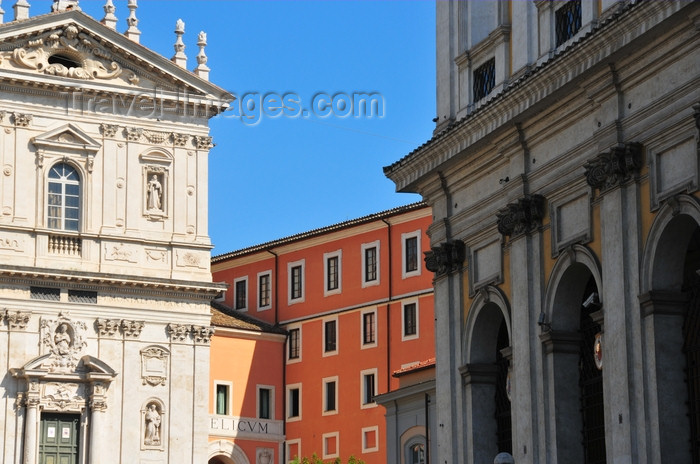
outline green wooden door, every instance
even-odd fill
[[[39,464],[78,464],[79,432],[80,415],[43,413],[41,417],[41,434],[39,454]]]

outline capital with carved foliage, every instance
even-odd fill
[[[435,247],[432,247],[430,251],[424,253],[425,255],[424,259],[427,269],[439,276],[459,270],[463,265],[466,255],[464,243],[460,240],[450,240]]]
[[[623,145],[619,145],[589,161],[584,165],[587,183],[592,187],[598,189],[602,192],[620,185],[639,173],[642,163],[642,145],[638,143],[628,143]]]
[[[509,204],[497,213],[498,223],[498,230],[502,235],[511,237],[530,232],[540,226],[541,226],[544,215],[545,203],[545,198],[540,195],[528,195],[518,200],[517,202]]]

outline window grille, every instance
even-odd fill
[[[559,46],[571,38],[580,30],[582,22],[581,8],[581,4],[580,0],[572,0],[567,2],[563,7],[559,8],[556,12],[556,46]]]
[[[97,304],[97,292],[91,291],[68,290],[68,301],[71,302],[76,303]]]
[[[58,288],[32,287],[30,287],[30,298],[33,299],[51,301],[60,301],[60,289]]]
[[[473,75],[473,90],[474,102],[476,102],[487,96],[492,91],[495,86],[495,59],[492,58],[474,70]]]

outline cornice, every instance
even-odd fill
[[[399,161],[384,168],[384,172],[397,186],[398,191],[415,193],[417,181],[462,151],[499,131],[510,122],[528,117],[556,97],[556,93],[585,73],[607,62],[611,57],[683,8],[697,8],[699,3],[665,2],[641,2],[631,5],[622,12],[601,23],[592,31],[536,68],[528,75],[510,84],[504,91],[492,98],[490,102],[449,127]]]

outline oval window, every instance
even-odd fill
[[[81,64],[75,60],[65,55],[60,54],[56,54],[49,57],[48,62],[50,64],[59,64],[69,69],[72,68],[77,68],[81,67]]]

